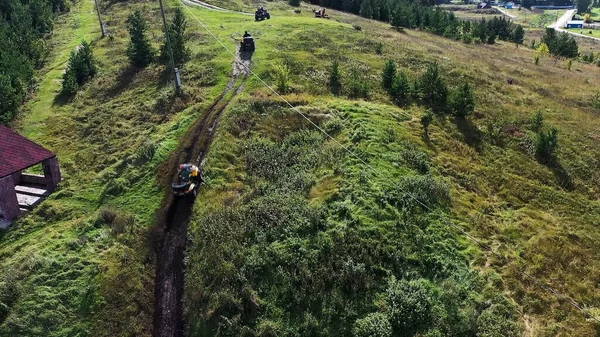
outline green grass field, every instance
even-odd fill
[[[189,235],[185,301],[189,336],[216,335],[216,329],[236,335],[349,335],[355,321],[375,312],[388,312],[387,293],[397,279],[425,279],[431,284],[434,312],[430,335],[455,335],[486,324],[484,311],[496,317],[504,295],[514,306],[520,331],[529,336],[595,336],[599,328],[577,311],[517,272],[520,267],[582,303],[590,312],[600,316],[600,275],[599,186],[600,122],[590,103],[599,83],[594,65],[574,63],[569,71],[564,63],[544,58],[536,67],[532,50],[505,42],[494,45],[468,45],[418,31],[396,31],[387,25],[331,10],[331,20],[315,19],[310,5],[302,5],[300,15],[284,2],[267,3],[272,19],[255,23],[252,17],[195,8],[191,10],[233,51],[244,29],[255,35],[257,50],[253,57],[253,71],[276,88],[276,63],[289,68],[287,100],[382,174],[375,174],[307,123],[253,78],[225,113],[206,161],[206,187],[198,197]],[[64,177],[60,189],[33,212],[18,220],[9,230],[0,233],[0,336],[150,336],[152,327],[154,262],[152,227],[166,192],[165,162],[189,126],[227,85],[233,60],[186,11],[191,58],[181,70],[186,97],[171,100],[172,89],[158,64],[137,72],[129,67],[125,53],[128,37],[124,20],[133,9],[141,7],[151,24],[151,40],[157,48],[162,38],[158,5],[151,3],[100,3],[112,39],[100,39],[91,2],[80,2],[60,21],[50,42],[54,47],[49,63],[40,74],[40,88],[14,125],[18,131],[58,153]],[[381,72],[387,59],[393,59],[412,82],[434,61],[438,62],[450,89],[467,80],[475,86],[477,109],[466,125],[437,115],[426,138],[419,121],[426,111],[419,105],[396,107],[380,85]],[[54,103],[67,57],[83,37],[90,41],[101,68],[99,75],[85,86],[72,103]],[[559,166],[550,168],[537,162],[532,153],[534,134],[530,120],[538,110],[544,114],[545,127],[559,128]],[[432,215],[407,201],[411,199],[394,188],[397,184],[430,198],[432,207],[515,263],[507,266]],[[358,69],[370,88],[369,99],[359,100],[332,96],[328,89],[328,70],[334,59],[340,60],[343,83],[347,88],[351,70]],[[222,2],[215,5],[252,12],[254,4]],[[382,56],[376,53],[378,42],[383,44]],[[182,4],[170,1],[169,9]]]

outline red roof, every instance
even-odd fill
[[[25,169],[41,162],[46,159],[54,157],[54,153],[31,141],[24,137],[19,135],[7,127],[0,125],[0,178]]]

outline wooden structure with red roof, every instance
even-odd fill
[[[57,157],[54,153],[20,135],[8,128],[0,125],[0,220],[11,220],[17,216],[23,211],[29,209],[39,202],[53,190],[61,180],[61,176]],[[21,171],[41,163],[44,175],[25,174]]]

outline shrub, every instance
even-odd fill
[[[450,101],[451,108],[454,115],[459,118],[465,118],[472,114],[474,110],[475,106],[475,102],[473,92],[471,86],[466,82],[455,90],[452,94]]]
[[[521,25],[517,25],[513,31],[511,39],[514,42],[518,45],[523,43],[524,35],[524,30],[522,26]],[[532,42],[535,43],[535,41]]]
[[[447,184],[437,181],[432,175],[425,175],[421,176],[408,176],[404,177],[398,182],[397,186],[392,188],[388,193],[386,197],[389,204],[397,208],[408,212],[414,209],[420,209],[424,211],[433,207],[447,205],[450,201],[450,197],[449,188]]]
[[[382,55],[383,53],[383,43],[379,42],[375,45],[375,51],[377,55]]]
[[[146,21],[143,17],[141,12],[139,9],[129,15],[127,22],[127,26],[130,36],[130,42],[127,48],[127,54],[132,64],[139,67],[144,67],[150,64],[154,58],[155,51],[152,47],[148,38],[146,35],[146,31],[148,27]]]
[[[392,89],[396,75],[396,65],[395,61],[391,60],[388,60],[385,65],[384,68],[382,76],[382,80],[383,88],[390,92]]]
[[[424,174],[429,171],[429,167],[428,158],[427,154],[419,149],[418,147],[411,143],[406,145],[406,146],[402,154],[402,157],[407,166],[418,171],[419,172]]]
[[[515,306],[502,296],[493,301],[494,303],[482,311],[477,320],[477,337],[494,337],[498,336],[511,337],[521,336],[521,330],[517,324],[518,314]]]
[[[356,30],[360,31],[362,30],[362,26],[355,24],[353,24],[352,27]]]
[[[411,281],[391,279],[387,292],[387,302],[390,309],[389,318],[390,322],[396,333],[411,336],[420,331],[423,331],[427,329],[433,318],[432,310],[434,305],[433,300],[434,295],[433,290],[433,285],[428,281],[424,279],[411,280]]]
[[[334,95],[338,95],[340,94],[342,89],[341,74],[339,68],[339,62],[336,60],[334,60],[331,67],[329,77],[329,84],[331,91]]]
[[[438,64],[433,62],[420,77],[417,84],[420,98],[423,104],[437,112],[443,112],[447,109],[448,91],[444,80],[440,73]]]
[[[290,70],[286,63],[278,63],[273,67],[274,75],[276,80],[277,86],[277,90],[281,93],[287,93],[290,89],[289,81],[290,75]]]
[[[542,162],[546,163],[550,162],[554,160],[555,152],[558,147],[558,131],[556,128],[552,128],[549,132],[540,131],[537,135],[535,146],[535,150],[537,158]]]
[[[382,313],[372,313],[361,319],[356,320],[352,331],[354,337],[392,337],[392,328],[387,316]]]
[[[471,34],[466,33],[462,35],[462,41],[466,44],[471,44],[473,42],[473,38]]]
[[[62,88],[61,92],[64,96],[69,97],[70,97],[74,96],[77,92],[79,86],[78,86],[75,74],[71,71],[68,71],[63,74],[63,77]]]

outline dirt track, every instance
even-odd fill
[[[166,203],[168,210],[166,218],[160,225],[164,232],[158,251],[155,290],[155,310],[153,336],[158,337],[175,337],[184,336],[185,325],[183,317],[184,263],[188,224],[193,209],[194,201],[193,197],[175,198],[169,194],[169,199]],[[232,66],[233,70],[231,78],[226,88],[194,125],[192,131],[187,133],[191,136],[191,142],[181,141],[186,145],[176,153],[172,154],[182,162],[192,162],[201,167],[205,156],[210,146],[221,115],[233,98],[242,91],[248,78],[248,69],[235,61]],[[243,79],[241,84],[235,88],[235,84],[239,78]],[[241,61],[249,68],[251,61]],[[229,93],[233,93],[230,98],[225,98]]]

